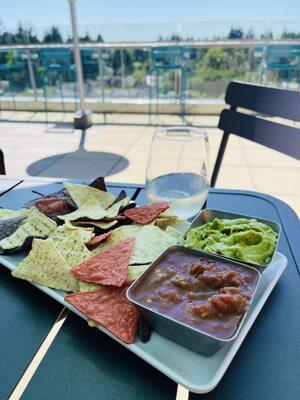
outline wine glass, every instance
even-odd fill
[[[153,136],[151,147],[146,170],[146,191],[149,202],[162,201],[167,201],[170,207],[170,211],[174,214],[183,219],[188,219],[193,217],[200,211],[206,200],[209,188],[208,174],[209,154],[208,134],[203,130],[191,127],[167,127],[156,130]]]

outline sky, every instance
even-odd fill
[[[78,22],[81,32],[88,31],[92,36],[100,29],[105,39],[110,40],[151,40],[159,32],[164,36],[174,32],[209,37],[227,31],[232,26],[239,26],[259,32],[265,31],[269,28],[274,31],[281,30],[285,27],[292,30],[300,30],[300,0],[208,0],[87,0],[77,0]],[[69,9],[68,0],[0,0],[0,20],[3,28],[14,29],[19,22],[33,26],[39,32],[44,32],[45,28],[53,24],[57,25],[67,32],[69,28]]]

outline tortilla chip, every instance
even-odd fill
[[[0,208],[0,220],[3,220],[17,217],[24,216],[25,216],[25,210],[21,210],[17,211],[8,209]]]
[[[102,287],[101,290],[94,292],[76,293],[65,296],[65,301],[72,305],[89,318],[95,321],[103,326],[119,339],[128,344],[133,343],[138,321],[138,313],[135,307],[126,297],[126,292],[127,288]]]
[[[130,200],[130,198],[129,197],[125,197],[125,198],[114,204],[106,210],[106,213],[105,218],[113,218],[117,216],[121,208],[124,207],[129,204]]]
[[[107,240],[107,239],[112,233],[112,231],[109,231],[109,232],[96,236],[90,240],[87,244],[87,246],[89,249],[93,249],[97,247],[102,243]]]
[[[177,239],[167,234],[159,228],[153,225],[147,225],[142,227],[141,231],[137,234],[133,253],[130,259],[130,264],[145,264],[153,262],[159,255],[171,245],[177,244]]]
[[[101,286],[101,285],[86,282],[78,280],[79,290],[79,292],[91,292],[95,291],[100,290]],[[94,327],[98,325],[99,324],[95,321],[91,319],[88,319],[88,324],[90,327]]]
[[[129,238],[135,238],[141,230],[143,226],[135,225],[124,225],[113,230],[112,233],[105,242],[96,248],[92,250],[92,254],[95,255],[109,248],[111,245],[119,243]]]
[[[83,281],[105,285],[111,285],[120,287],[125,283],[126,279],[130,256],[131,256],[135,241],[135,238],[130,238],[122,242],[111,246],[106,250],[93,257],[74,268],[72,268],[71,273],[77,278]]]
[[[78,280],[79,292],[84,292],[95,291],[99,289],[100,287],[100,285],[98,284],[87,282],[83,282],[85,281]]]
[[[64,189],[60,189],[59,191],[48,194],[48,196],[53,197],[55,197],[59,199],[68,201],[71,206],[72,206],[75,210],[77,206],[76,205],[72,198],[66,189],[62,188]]]
[[[169,214],[160,214],[155,220],[154,225],[164,230],[169,226],[173,224],[177,219],[177,216]]]
[[[88,196],[81,204],[81,206],[76,210],[68,214],[64,215],[59,215],[58,218],[65,221],[74,221],[81,218],[88,218],[92,220],[97,220],[101,219],[105,217],[106,213],[105,209],[103,209],[98,200],[91,196]]]
[[[180,231],[176,229],[172,226],[167,226],[166,230],[165,231],[166,235],[167,233],[168,235],[173,237],[179,241],[183,238],[183,233]]]
[[[136,280],[139,276],[149,268],[150,264],[144,264],[142,265],[129,265],[127,273],[127,276],[126,281],[128,282],[132,282]]]
[[[27,217],[21,215],[16,217],[3,219],[4,220],[0,220],[0,240],[1,240],[12,235],[16,230],[20,224],[21,221]]]
[[[103,209],[107,209],[115,200],[115,196],[107,192],[95,188],[90,186],[80,184],[76,184],[68,182],[64,182],[64,186],[76,204],[79,209],[84,205],[85,205],[88,199],[90,199],[90,204],[93,198],[94,201],[91,203],[100,203],[100,205]],[[102,217],[94,218],[95,219],[99,219]]]
[[[76,279],[71,275],[69,266],[63,257],[58,252],[51,239],[44,240],[38,239],[34,239],[32,243],[32,248],[28,255],[11,273],[14,277],[37,283],[49,287],[60,290],[71,291],[76,291],[78,288]]]
[[[48,237],[51,232],[55,229],[56,223],[51,219],[47,217],[41,213],[33,207],[29,210],[28,217],[23,221],[22,221],[14,233],[8,237],[0,241],[0,247],[3,251],[7,250],[21,249],[26,243],[26,239],[31,238],[44,238]]]
[[[57,240],[53,242],[57,250],[64,258],[70,267],[76,266],[89,259],[92,255],[85,245],[82,238],[81,234],[77,231],[73,231],[69,236],[69,237],[63,240]]]
[[[51,196],[46,196],[42,198],[35,201],[35,205],[38,209],[38,210],[42,212],[49,217],[55,217],[59,215],[62,215],[70,213],[74,211],[74,207],[67,200],[61,199]]]
[[[101,190],[107,192],[107,190],[104,177],[99,177],[95,179],[88,185],[95,188],[99,190]]]
[[[164,212],[169,206],[167,202],[157,202],[152,204],[144,206],[138,207],[133,208],[125,211],[124,214],[125,216],[136,223],[143,225],[149,224],[150,223],[156,219],[158,215]]]
[[[52,232],[50,236],[55,243],[55,240],[63,240],[67,239],[72,232],[79,232],[81,236],[84,243],[87,243],[95,236],[93,228],[78,227],[69,222],[66,222],[66,223],[58,227]]]
[[[143,226],[139,225],[125,225],[113,230],[112,233],[104,243],[92,250],[92,254],[95,255],[100,253],[110,248],[111,245],[119,243],[131,237],[136,239],[132,255],[129,264],[145,264],[153,262],[166,248],[177,243],[177,239],[169,235],[154,225],[147,225]]]

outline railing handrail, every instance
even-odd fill
[[[132,48],[130,49],[150,48],[158,46],[162,47],[167,46],[180,46],[194,48],[222,47],[233,48],[243,48],[260,46],[279,45],[300,45],[300,39],[268,40],[270,39],[244,40],[237,39],[235,40],[212,40],[190,41],[167,41],[145,42],[126,42],[94,43],[81,43],[79,48],[86,49],[125,49]],[[7,50],[38,50],[46,48],[72,48],[74,44],[68,43],[55,44],[49,43],[47,44],[24,44],[0,45],[0,51]]]

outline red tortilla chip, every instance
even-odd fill
[[[131,220],[139,224],[145,225],[153,221],[160,214],[166,210],[169,206],[167,202],[157,202],[152,204],[144,206],[134,208],[126,210],[124,213],[125,216]]]
[[[71,273],[77,278],[83,281],[93,283],[120,287],[126,282],[127,273],[130,257],[132,253],[135,242],[135,238],[128,238],[128,239],[120,243],[111,246],[106,250],[100,253],[75,267],[71,269]]]
[[[48,196],[37,200],[35,203],[36,207],[42,212],[48,216],[59,215],[64,215],[74,211],[74,209],[70,203],[66,200],[57,198],[52,196]]]
[[[103,286],[99,291],[75,293],[66,295],[64,299],[89,318],[102,325],[118,338],[128,344],[133,343],[138,321],[138,313],[134,305],[127,299],[126,294],[127,287],[119,288]]]
[[[97,247],[102,243],[111,235],[112,231],[109,231],[109,232],[96,236],[90,240],[87,244],[87,246],[89,249],[93,249]]]

